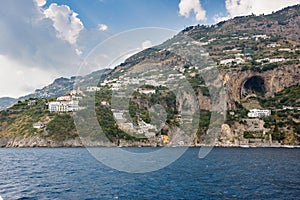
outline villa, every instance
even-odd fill
[[[90,86],[86,88],[86,91],[89,92],[94,92],[99,91],[102,89],[99,87],[94,87]]]
[[[79,109],[79,102],[77,101],[55,101],[53,102],[49,102],[48,108],[50,112],[69,112],[78,111]]]
[[[270,110],[266,110],[252,109],[247,115],[249,116],[247,117],[254,118],[258,118],[267,117],[271,115],[271,111]]]
[[[38,129],[44,128],[46,125],[46,124],[42,122],[38,122],[33,124],[33,128]]]

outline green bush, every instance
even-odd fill
[[[71,138],[75,138],[77,135],[75,131],[77,131],[76,130],[73,118],[68,114],[56,114],[54,118],[48,124],[46,130],[47,130],[49,135],[48,136],[54,139],[61,140],[69,139]]]
[[[245,131],[243,135],[244,138],[247,139],[254,139],[255,137],[252,133]]]

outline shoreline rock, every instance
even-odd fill
[[[129,141],[128,143],[124,143],[120,146],[117,146],[116,144],[108,142],[104,143],[105,142],[94,141],[83,139],[81,139],[78,137],[74,139],[70,139],[62,141],[53,141],[53,140],[36,137],[29,138],[0,138],[0,148],[75,148],[98,147],[199,147],[210,146],[205,144],[189,145],[167,145],[163,146],[151,143],[143,142],[136,141],[136,142]],[[300,148],[300,145],[292,145],[270,144],[263,143],[259,144],[240,145],[236,144],[227,144],[229,143],[224,144],[216,143],[213,147],[226,147],[231,148],[229,147],[236,148],[238,147],[243,148]]]

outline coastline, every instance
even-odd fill
[[[36,137],[31,137],[29,138],[0,138],[0,148],[80,148],[115,147],[123,148],[130,147],[153,147],[151,148],[160,147],[203,147],[207,146],[231,148],[300,148],[300,145],[286,145],[275,143],[277,144],[268,144],[264,143],[258,144],[224,144],[218,143],[214,145],[201,144],[193,145],[173,145],[171,144],[167,145],[163,145],[155,143],[134,141],[123,142],[122,145],[117,145],[113,143],[109,142],[104,142],[94,141],[78,138],[65,140],[63,141],[58,141],[47,139]]]

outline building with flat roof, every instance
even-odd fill
[[[49,102],[48,107],[49,111],[52,112],[69,112],[78,111],[79,109],[79,102],[77,101],[56,101],[52,102]]]
[[[268,110],[252,109],[247,115],[249,116],[247,117],[254,118],[258,118],[267,117],[271,115],[271,111],[269,110]]]

